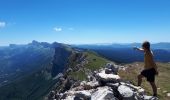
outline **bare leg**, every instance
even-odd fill
[[[155,82],[150,82],[150,83],[152,87],[153,92],[153,96],[157,96],[157,88]]]
[[[138,76],[138,86],[141,86],[143,76],[141,74],[139,75]]]

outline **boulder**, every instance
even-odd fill
[[[144,89],[138,86],[133,85],[128,83],[121,82],[120,84],[128,86],[130,89],[131,87],[131,90],[137,93],[139,94],[137,95],[144,95],[145,93]]]
[[[167,93],[167,97],[170,97],[170,93]]]
[[[139,98],[139,100],[144,98],[145,93],[144,89],[138,86],[133,85],[133,84],[122,82],[120,82],[120,84],[126,86],[127,88],[128,86],[130,90],[131,89],[133,92],[133,93],[135,100],[138,100]]]
[[[119,75],[111,74],[106,74],[104,70],[102,71],[95,76],[97,76],[97,80],[102,84],[111,83],[116,83],[120,81],[120,79]]]
[[[96,92],[92,93],[91,98],[91,100],[117,100],[117,99],[114,95],[111,88],[106,86],[102,87],[98,87],[95,91]]]
[[[106,66],[106,73],[107,73],[110,74],[110,72],[114,74],[117,74],[119,67],[120,66],[113,64],[115,63],[107,63]],[[109,73],[108,73],[108,72],[109,72]]]
[[[120,95],[123,100],[135,100],[134,95],[134,93],[131,88],[125,85],[121,85],[118,87],[118,91]]]

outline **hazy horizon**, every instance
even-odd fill
[[[33,42],[34,41],[36,41],[40,43],[42,42],[46,42],[51,44],[55,42],[64,44],[73,45],[112,45],[113,43],[113,45],[117,44],[124,45],[132,44],[136,43],[134,44],[143,43],[141,42],[130,42],[124,43],[126,42],[121,42],[117,43],[119,42],[104,43],[74,43],[76,44],[65,43],[54,41],[52,42],[42,41],[33,40],[27,43],[10,43],[6,45],[0,45],[0,47],[7,46],[12,45],[10,44],[21,45],[26,45]],[[170,45],[170,42],[151,42],[151,44],[165,43],[169,43]]]

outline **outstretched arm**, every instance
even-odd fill
[[[133,47],[134,50],[143,51],[144,51],[144,49],[136,47]]]

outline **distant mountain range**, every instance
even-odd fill
[[[73,47],[79,48],[87,50],[92,50],[109,59],[113,61],[115,61],[121,63],[129,63],[139,61],[143,61],[143,54],[141,52],[135,51],[133,49],[134,46],[139,47],[141,47],[141,43],[132,43],[130,44],[101,44],[85,45],[73,45]],[[155,57],[155,60],[159,62],[170,62],[170,43],[159,43],[155,44],[151,44],[151,47]]]
[[[104,48],[102,47],[107,48],[131,48],[135,46],[140,47],[141,47],[141,43],[102,43],[104,44],[101,43],[99,44],[86,44],[80,45],[82,44],[78,45],[74,45],[72,46],[78,47],[90,49],[96,48],[96,49],[100,48]],[[161,43],[157,43],[151,44],[151,48],[154,49],[166,49],[170,50],[170,43],[168,42],[159,42]]]

